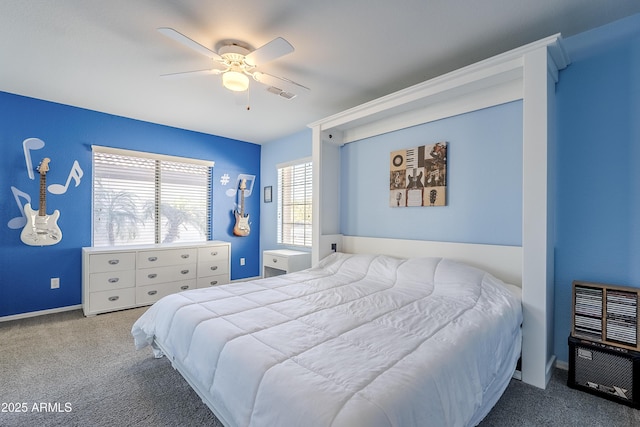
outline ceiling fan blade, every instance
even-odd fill
[[[222,60],[222,58],[216,53],[179,32],[171,28],[166,27],[162,27],[157,29],[160,33],[174,40],[193,50],[214,60]]]
[[[262,72],[258,71],[253,73],[254,79],[259,82],[269,86],[275,86],[277,87],[282,86],[283,82],[289,85],[293,85],[300,88],[310,91],[310,88],[287,78],[283,77],[276,76]]]
[[[164,74],[159,77],[164,78],[175,78],[190,77],[200,75],[210,75],[215,74],[213,75],[221,74],[224,70],[217,69],[209,69],[183,72]]]
[[[245,61],[252,66],[263,64],[290,53],[294,51],[293,46],[287,41],[284,38],[278,37],[250,53],[246,56]]]

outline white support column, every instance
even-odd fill
[[[340,147],[342,143],[342,133],[336,130],[329,132],[324,132],[321,126],[313,126],[312,130],[313,186],[314,203],[313,208],[313,229],[312,265],[316,265],[318,261],[331,253],[331,243],[340,243],[340,201]]]
[[[312,261],[311,259],[312,266],[316,265],[321,258],[319,254],[319,245],[321,233],[321,212],[320,207],[324,201],[321,185],[321,169],[324,165],[322,159],[322,138],[320,126],[314,126],[312,129],[312,160],[313,164],[312,177],[313,206],[312,207]]]
[[[548,162],[550,137],[552,138],[549,119],[549,107],[554,100],[554,82],[548,71],[550,66],[555,66],[549,59],[547,47],[543,47],[523,55],[523,234],[522,238],[523,256],[523,328],[522,381],[544,389],[550,378],[554,357],[552,353],[553,333],[553,228],[550,211],[549,174]]]

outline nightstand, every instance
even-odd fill
[[[268,250],[263,252],[263,277],[271,277],[279,275],[286,274],[305,269],[310,268],[311,264],[311,253],[307,252],[291,250]]]

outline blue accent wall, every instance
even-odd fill
[[[520,245],[522,236],[522,101],[517,101],[456,116],[369,138],[345,145],[341,154],[341,233],[346,235],[507,245]],[[447,206],[398,208],[389,206],[390,151],[437,143],[441,141],[448,141],[448,173]]]
[[[91,201],[92,165],[91,144],[208,160],[213,160],[213,240],[231,241],[232,246],[231,279],[259,276],[260,196],[260,168],[261,146],[254,144],[135,120],[6,93],[0,92],[0,310],[0,317],[81,304],[81,247],[91,246]],[[29,176],[26,152],[30,155],[33,169],[45,157],[51,158],[50,169],[46,176],[48,186],[54,183],[65,184],[76,162],[82,173],[77,186],[73,178],[63,195],[47,193],[47,213],[60,210],[59,226],[63,234],[61,242],[52,246],[34,247],[23,244],[20,239],[20,229],[10,227],[21,216],[20,207],[30,198],[34,207],[39,207],[39,174],[35,170],[33,181]],[[245,210],[251,217],[251,234],[247,237],[235,237],[232,232],[237,198],[226,193],[236,186],[238,174],[248,174],[256,177],[252,194],[245,193]],[[29,138],[39,138],[44,146],[31,145],[32,150],[24,150],[23,141]],[[51,277],[60,277],[60,289],[50,289]],[[241,267],[239,259],[246,258],[246,264]]]
[[[579,280],[640,287],[640,15],[635,15],[603,27],[568,38],[565,45],[572,62],[570,66],[561,72],[557,90],[558,155],[557,160],[557,236],[555,260],[555,352],[559,360],[568,361],[567,339],[571,326],[572,280]]]

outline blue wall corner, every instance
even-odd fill
[[[555,352],[559,360],[567,362],[568,358],[567,338],[571,330],[572,281],[577,280],[640,287],[640,120],[640,14],[567,39],[566,46],[573,63],[561,72],[557,88],[558,157],[557,178],[557,235],[555,257]]]

